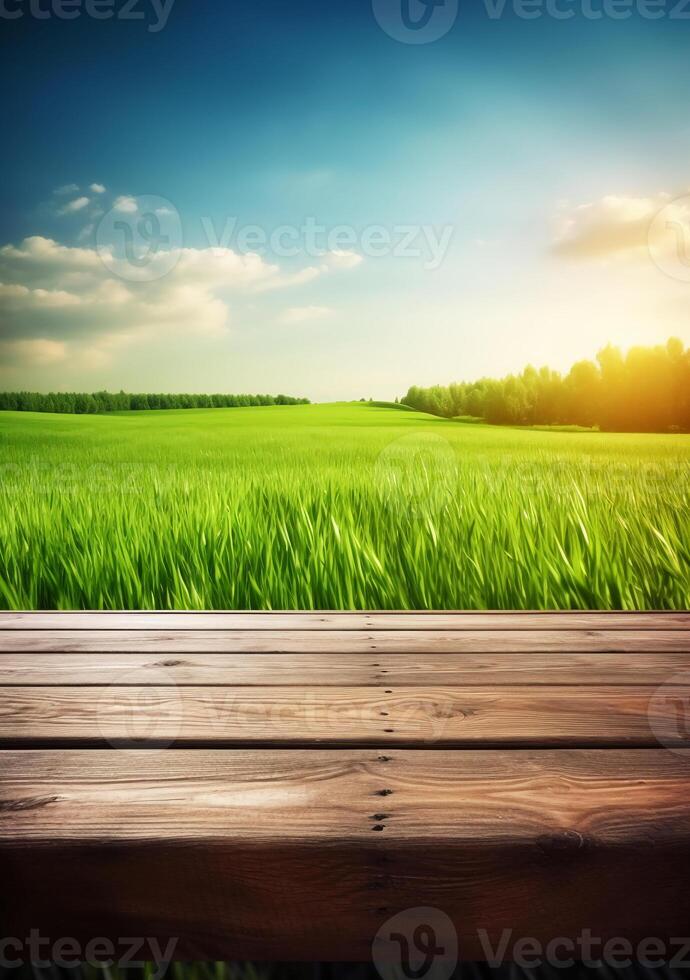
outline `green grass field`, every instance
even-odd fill
[[[499,428],[441,420],[413,412],[359,404],[327,405],[79,416],[0,413],[0,607],[20,609],[440,608],[688,608],[690,602],[690,436],[620,435]]]

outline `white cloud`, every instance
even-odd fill
[[[67,281],[88,277],[98,276],[104,270],[98,254],[92,249],[65,246],[43,236],[32,236],[23,240],[19,248],[10,244],[0,247],[0,278],[4,281],[11,279],[26,285],[39,284],[43,286],[57,284],[63,287]]]
[[[89,198],[85,196],[81,196],[71,201],[58,212],[63,215],[68,214],[75,213],[86,207],[89,203]]]
[[[6,284],[0,283],[0,298],[11,298],[24,297],[30,294],[30,290],[25,286],[18,284]]]
[[[303,286],[336,270],[354,268],[363,258],[352,251],[336,250],[319,257],[312,266],[285,269],[256,253],[243,254],[224,247],[159,249],[151,255],[144,270],[119,250],[123,243],[98,243],[98,249],[89,245],[101,209],[85,195],[71,198],[57,213],[78,213],[91,204],[84,216],[88,221],[77,236],[77,245],[67,245],[40,235],[29,236],[19,243],[0,246],[0,365],[12,370],[67,362],[71,371],[100,368],[138,344],[148,350],[164,350],[172,343],[198,344],[227,337],[233,306],[238,297]],[[288,307],[278,319],[286,325],[325,319],[334,312],[329,306],[305,305]],[[125,214],[138,213],[137,199],[126,194],[116,198],[113,207]],[[70,184],[57,190],[63,195],[74,194],[78,186]],[[105,193],[104,184],[90,184],[92,194]],[[162,205],[156,213],[167,216],[169,209]]]
[[[659,193],[650,197],[636,198],[609,194],[598,201],[573,207],[563,204],[557,219],[558,228],[553,247],[556,254],[567,257],[582,258],[591,258],[621,255],[646,254],[650,226],[657,213],[672,201],[671,194]]]
[[[257,285],[257,291],[262,292],[270,291],[283,288],[288,288],[303,285],[312,281],[327,271],[325,266],[320,267],[310,266],[293,273],[279,273]]]
[[[28,340],[46,340],[66,345],[72,359],[92,357],[100,364],[124,348],[143,341],[169,342],[174,337],[200,338],[224,337],[229,329],[231,297],[243,293],[257,293],[269,288],[285,288],[308,281],[321,271],[312,267],[288,275],[256,254],[241,254],[225,248],[181,249],[175,254],[176,265],[166,274],[147,282],[135,281],[137,269],[111,251],[105,266],[95,248],[66,246],[40,236],[32,236],[18,246],[6,245],[0,249],[0,340],[13,344],[14,357],[32,354],[33,347],[17,345]],[[327,317],[332,311],[326,306],[291,307],[283,318],[287,324]],[[170,254],[161,250],[151,261],[163,270],[168,269]]]
[[[325,264],[327,268],[342,269],[347,269],[356,267],[363,261],[363,257],[358,253],[347,250],[336,249],[327,253],[325,257]]]
[[[309,266],[295,272],[280,274],[258,286],[259,291],[265,291],[307,284],[322,275],[333,271],[351,269],[356,267],[363,261],[363,257],[357,253],[343,250],[333,250],[321,256],[321,263],[317,266]]]
[[[134,197],[126,195],[120,195],[115,201],[113,206],[115,210],[125,213],[136,213],[138,209],[138,205],[136,200]]]
[[[335,312],[332,308],[324,306],[310,305],[311,306],[293,307],[286,309],[280,318],[281,322],[287,325],[292,325],[322,319],[331,316]]]
[[[54,190],[53,193],[61,196],[78,192],[79,188],[78,185],[71,183],[73,184],[67,184],[59,187]]]
[[[40,288],[30,291],[29,296],[32,296],[37,308],[47,309],[57,309],[68,307],[79,306],[83,302],[81,297],[64,290],[48,290]]]
[[[4,309],[4,332],[7,337],[20,337],[31,331],[62,340],[104,334],[123,334],[131,338],[156,333],[199,335],[217,334],[225,329],[228,319],[228,309],[224,297],[225,293],[249,288],[279,271],[256,256],[241,256],[229,250],[183,249],[179,253],[175,267],[167,274],[151,282],[131,281],[130,272],[136,272],[124,258],[113,257],[106,267],[94,249],[63,246],[51,240],[35,236],[19,245],[0,248],[0,279],[4,284],[0,294],[0,304]],[[168,253],[160,252],[152,259],[166,269]]]
[[[18,364],[27,363],[38,366],[50,366],[66,359],[67,353],[66,345],[58,341],[37,338],[30,340],[4,341],[0,338],[0,350],[3,362],[12,366]]]

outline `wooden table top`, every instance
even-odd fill
[[[485,959],[481,933],[496,943],[507,928],[515,938],[575,938],[587,928],[603,937],[662,940],[690,933],[690,613],[0,613],[0,920],[7,935],[20,936],[37,927],[46,936],[175,938],[177,959],[369,960],[376,934],[392,916],[409,909],[437,908],[453,921],[463,959]]]

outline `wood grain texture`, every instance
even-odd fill
[[[81,629],[166,630],[171,629],[308,630],[374,630],[418,629],[433,630],[467,629],[474,630],[516,629],[520,630],[589,629],[605,630],[610,629],[690,629],[690,612],[501,612],[206,612],[135,612],[0,612],[0,629]]]
[[[179,958],[369,960],[375,932],[392,913],[413,907],[430,906],[444,910],[457,926],[463,959],[483,958],[477,930],[485,929],[495,944],[504,929],[545,942],[557,936],[576,937],[586,928],[607,939],[685,936],[690,912],[687,872],[690,861],[690,751],[407,751],[380,746],[375,749],[328,751],[7,752],[0,754],[0,913],[7,935],[26,935],[31,927],[50,937],[180,936]]]
[[[5,630],[0,632],[0,653],[33,651],[41,653],[117,652],[174,654],[191,653],[327,653],[333,655],[356,653],[485,653],[512,652],[526,655],[549,652],[690,652],[690,630],[581,630],[429,631],[419,630],[371,631],[271,631],[117,630],[109,631],[87,630]]]
[[[439,907],[454,919],[463,959],[485,958],[478,929],[495,945],[504,929],[544,941],[589,930],[604,937],[685,936],[690,918],[690,614],[511,613],[198,613],[0,614],[0,920],[7,935],[97,936],[179,937],[176,958],[368,960],[376,930],[397,911],[423,906]]]
[[[523,657],[509,654],[351,654],[339,659],[327,654],[302,654],[292,657],[281,654],[201,654],[161,655],[122,653],[43,654],[35,653],[0,654],[0,686],[120,685],[125,686],[292,686],[369,687],[432,686],[575,685],[579,686],[624,685],[659,685],[672,679],[677,684],[690,684],[690,653],[640,653],[626,654],[574,653],[533,654]]]
[[[427,748],[436,746],[631,746],[686,745],[690,743],[686,714],[690,700],[690,688],[612,687],[573,688],[565,687],[371,688],[268,687],[260,688],[143,686],[131,687],[5,687],[0,700],[0,744],[7,746],[64,744],[153,746],[157,745],[218,746],[336,746],[385,744]]]

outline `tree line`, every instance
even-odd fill
[[[578,361],[565,376],[546,367],[537,369],[529,365],[519,374],[498,379],[484,378],[480,380],[427,388],[412,386],[400,402],[420,411],[447,418],[474,417],[493,424],[516,425],[572,425],[598,428],[605,431],[665,432],[674,431],[690,432],[690,348],[686,349],[682,341],[672,337],[665,345],[650,347],[633,347],[625,354],[611,344],[599,351],[595,360]]]
[[[231,408],[257,406],[309,404],[309,399],[284,395],[216,394],[134,394],[122,392],[114,393],[103,391],[92,393],[53,392],[48,394],[24,391],[12,392],[0,392],[0,410],[25,411],[66,414],[97,414],[110,412],[165,409]]]

